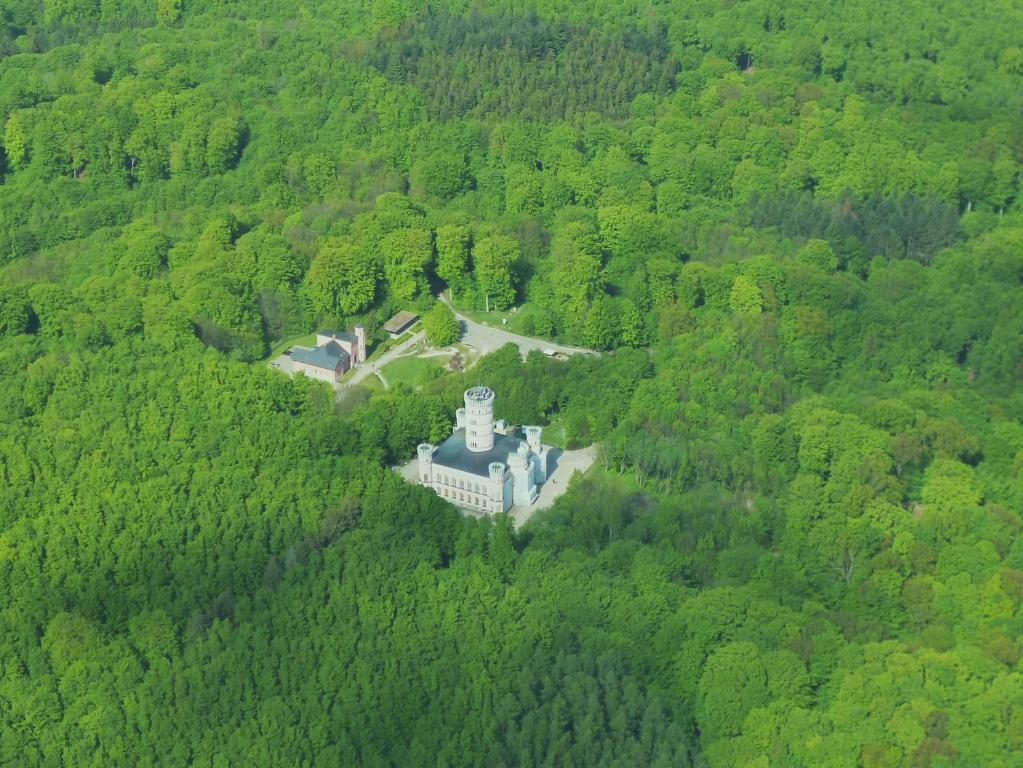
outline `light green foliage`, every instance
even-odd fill
[[[597,233],[588,221],[572,221],[559,228],[551,242],[552,267],[549,279],[549,289],[553,298],[554,309],[561,317],[563,326],[573,335],[580,335],[579,329],[586,321],[590,305],[594,298],[603,293],[600,247]]]
[[[14,335],[28,330],[30,319],[28,297],[23,289],[14,287],[7,281],[0,279],[0,336]]]
[[[44,9],[44,19],[51,24],[66,24],[70,25],[87,23],[96,19],[99,14],[99,0],[46,0],[43,5]]]
[[[354,315],[367,309],[373,302],[376,291],[376,278],[371,263],[354,244],[340,238],[325,241],[310,266],[306,276],[306,286],[319,312],[326,315]]]
[[[139,278],[148,279],[156,276],[161,268],[165,266],[171,241],[157,229],[139,222],[126,229],[117,242],[117,246],[122,252],[119,262],[122,269]]]
[[[620,318],[621,334],[621,343],[625,346],[641,347],[648,342],[648,335],[643,315],[633,302],[627,300],[622,303]]]
[[[698,687],[697,719],[703,739],[709,743],[725,737],[737,735],[742,731],[743,720],[751,710],[767,702],[768,694],[768,677],[757,646],[749,642],[742,642],[723,646],[710,655],[703,670]]]
[[[437,276],[444,280],[452,291],[459,293],[466,286],[470,276],[469,266],[470,244],[470,236],[467,228],[457,225],[442,225],[436,229],[435,238],[437,257],[437,264],[436,268]]]
[[[28,136],[19,113],[15,113],[8,118],[4,126],[3,147],[7,163],[12,169],[17,169],[25,163],[28,155]]]
[[[532,168],[515,165],[506,172],[505,209],[509,214],[532,215],[539,213],[543,203],[543,189],[541,177]]]
[[[495,235],[480,238],[473,244],[472,256],[479,297],[477,303],[487,302],[492,309],[502,310],[510,307],[514,303],[516,295],[512,270],[519,258],[519,246],[513,238],[503,235]]]
[[[303,163],[303,173],[306,184],[311,193],[316,196],[321,197],[334,185],[336,178],[335,162],[329,157],[321,153],[313,153],[306,157]]]
[[[464,162],[461,158],[447,153],[431,154],[417,160],[412,169],[410,176],[410,193],[417,198],[444,201],[452,199],[464,191],[466,184],[466,176]]]
[[[730,3],[512,2],[228,3],[203,0],[9,0],[0,10],[0,643],[0,765],[282,765],[859,766],[863,768],[1023,765],[1023,559],[1023,234],[1020,7],[1012,3]],[[597,462],[521,531],[507,518],[467,517],[390,469],[411,460],[418,442],[445,440],[465,389],[480,383],[497,389],[497,418],[542,426],[552,444],[595,451]],[[601,351],[560,361],[510,345],[450,372],[439,357],[401,357],[379,382],[343,391],[267,367],[268,352],[325,324],[364,322],[373,343],[397,308],[418,310],[434,343],[447,343],[458,326],[431,295],[445,288],[458,306],[506,310],[516,330]]]
[[[243,235],[237,240],[234,264],[239,280],[251,279],[255,287],[263,288],[290,288],[298,283],[306,270],[305,262],[289,245],[283,237],[265,228],[258,228]],[[367,277],[365,268],[361,266],[358,272],[360,277]],[[336,240],[329,245],[337,246]],[[324,243],[323,248],[327,247],[328,243]]]
[[[230,117],[223,117],[215,120],[211,125],[206,139],[207,165],[210,173],[215,174],[223,173],[231,167],[237,158],[243,126],[238,118]]]
[[[173,25],[179,20],[182,10],[182,4],[183,0],[157,0],[157,21],[163,25]]]
[[[426,272],[434,260],[433,232],[425,229],[402,228],[391,232],[384,236],[380,242],[380,248],[384,261],[384,274],[392,295],[400,302],[406,302],[427,291]]]
[[[447,346],[458,340],[461,331],[459,322],[450,308],[441,302],[436,302],[429,312],[422,319],[423,327],[428,342],[434,346],[441,347]]]
[[[834,272],[838,265],[838,259],[830,245],[827,241],[816,239],[811,239],[798,251],[797,258],[802,262],[819,268],[828,273]]]
[[[763,309],[764,298],[760,288],[754,280],[747,276],[741,275],[734,279],[729,296],[729,305],[734,312],[742,314],[753,314],[758,313]]]
[[[589,307],[586,314],[582,332],[585,343],[591,348],[607,350],[617,345],[619,338],[619,330],[621,323],[618,308],[612,300],[604,296],[599,296]]]

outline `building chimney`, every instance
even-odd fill
[[[361,324],[354,325],[354,330],[357,340],[357,358],[356,362],[363,363],[367,360],[366,337],[366,333],[365,326]]]

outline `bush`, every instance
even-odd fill
[[[461,332],[460,324],[451,309],[441,302],[437,302],[431,310],[423,318],[423,327],[426,333],[426,338],[431,345],[439,347],[447,346],[455,342],[459,339]]]

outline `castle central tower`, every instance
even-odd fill
[[[495,443],[493,409],[495,396],[494,391],[487,387],[478,386],[469,389],[464,393],[465,411],[465,445],[468,450],[474,452],[485,452],[493,449]]]

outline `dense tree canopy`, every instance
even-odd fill
[[[0,11],[0,764],[33,766],[260,765],[854,766],[1013,766],[1023,763],[1023,64],[1019,4],[853,2],[494,2],[468,11],[466,3],[11,0]],[[392,472],[425,440],[443,440],[466,385],[497,387],[499,419],[534,424],[568,450],[595,445],[597,464],[519,531],[508,518],[472,519]],[[364,323],[375,346],[394,311],[417,310],[437,345],[451,341],[453,315],[433,298],[443,290],[460,311],[505,310],[522,332],[602,351],[563,362],[508,346],[418,388],[356,389],[338,402],[328,386],[266,367],[271,350],[320,328]]]

